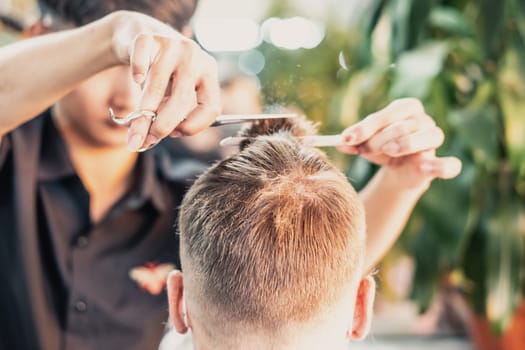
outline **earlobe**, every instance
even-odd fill
[[[351,339],[356,340],[361,340],[365,338],[369,332],[371,325],[376,286],[375,281],[371,276],[367,276],[360,281],[356,299],[352,329],[347,332],[347,336]]]
[[[169,274],[167,282],[167,289],[169,305],[169,309],[170,319],[173,325],[179,334],[183,334],[188,331],[187,312],[183,294],[183,276],[182,272],[178,270],[174,270]]]

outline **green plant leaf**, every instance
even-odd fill
[[[484,50],[485,58],[492,59],[499,56],[499,43],[500,45],[505,19],[505,6],[508,1],[483,0],[479,0],[479,16],[477,20],[478,30],[480,37],[480,42]]]
[[[347,169],[346,174],[350,182],[358,191],[365,187],[368,181],[370,180],[377,170],[377,166],[375,166],[362,157],[355,157],[350,164],[349,168]]]
[[[467,20],[462,12],[455,8],[446,6],[438,6],[433,8],[430,14],[429,22],[432,27],[438,28],[448,33],[463,36],[471,36],[474,32]]]
[[[409,235],[409,243],[404,242],[416,262],[416,267],[412,292],[412,296],[422,312],[426,310],[430,304],[440,280],[440,276],[456,267],[461,259],[472,230],[472,226],[479,216],[479,209],[476,204],[472,205],[469,194],[476,175],[476,168],[474,164],[465,159],[460,150],[465,148],[459,138],[447,146],[446,154],[454,154],[463,158],[464,167],[461,173],[456,179],[444,181],[435,180],[428,191],[421,199],[416,208],[414,217],[409,226],[410,231],[403,234],[403,241],[407,240],[406,236]]]
[[[468,229],[471,219],[469,214],[472,210],[470,200],[470,189],[474,181],[475,174],[475,169],[473,165],[466,162],[465,168],[459,176],[453,180],[443,181],[435,181],[432,185],[430,189],[422,198],[418,207],[418,213],[424,217],[424,225],[432,234],[436,235],[435,239],[440,242],[439,244],[441,251],[440,255],[441,267],[445,268],[449,268],[456,265],[461,248],[464,236],[468,234]]]
[[[368,60],[370,60],[372,48],[372,34],[376,27],[383,13],[386,4],[386,0],[374,0],[376,1],[371,1],[369,7],[365,13],[361,17],[360,23],[360,27],[364,29],[362,30],[363,36],[361,40],[362,44],[360,52],[366,53],[363,56]]]
[[[432,7],[436,0],[397,0],[389,2],[391,6],[392,36],[392,53],[394,60],[405,51],[414,48],[417,44],[422,34]]]
[[[441,270],[439,264],[441,249],[439,249],[441,242],[438,235],[432,232],[427,228],[423,227],[418,234],[418,239],[414,241],[411,249],[416,262],[411,298],[415,301],[419,308],[420,313],[426,312],[431,304],[439,284]]]
[[[503,66],[499,75],[499,96],[505,124],[505,144],[512,166],[521,174],[525,174],[525,85],[524,76],[520,74],[521,70],[521,64],[519,53],[515,50],[509,50],[505,56]]]
[[[341,100],[340,119],[341,123],[346,127],[358,121],[369,113],[374,112],[378,105],[382,103],[387,104],[385,97],[388,86],[386,81],[388,72],[386,67],[371,67],[355,72],[348,82]]]
[[[499,118],[498,111],[493,105],[485,105],[484,108],[467,108],[460,110],[455,110],[450,112],[448,119],[458,136],[464,141],[476,163],[488,168],[496,168],[499,157],[501,129]]]
[[[486,258],[488,262],[487,266],[486,287],[487,291],[486,308],[487,317],[496,333],[501,333],[508,327],[516,308],[522,297],[522,292],[524,257],[523,228],[519,226],[523,211],[519,198],[515,196],[508,196],[498,188],[496,193],[492,196],[496,199],[492,204],[491,210],[487,211],[485,220],[487,233],[487,243]]]
[[[478,315],[485,315],[486,298],[487,292],[487,287],[485,282],[487,273],[487,266],[491,263],[485,259],[483,254],[486,250],[487,242],[487,233],[483,226],[479,225],[470,236],[464,253],[462,256],[461,267],[467,280],[469,285],[465,291],[467,295],[474,312]]]
[[[424,100],[428,95],[433,79],[441,72],[448,53],[448,45],[444,42],[433,42],[424,45],[414,50],[403,53],[399,58],[396,67],[396,72],[390,94],[393,98],[410,97],[416,97]]]

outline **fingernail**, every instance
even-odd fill
[[[175,138],[181,137],[184,135],[179,131],[173,131],[170,135],[170,137]]]
[[[397,143],[393,142],[389,143],[383,147],[383,152],[387,153],[388,154],[396,154],[399,152],[400,148],[400,147]]]
[[[420,165],[420,169],[424,172],[432,172],[434,170],[434,166],[432,164],[428,163],[424,163]]]
[[[134,134],[128,141],[128,149],[133,152],[135,152],[141,147],[143,143],[143,139],[141,135],[139,134]]]
[[[356,136],[354,132],[349,132],[344,134],[344,142],[347,143],[351,144],[352,143],[356,140]]]
[[[137,82],[138,84],[142,84],[144,80],[144,75],[142,74],[134,74],[133,77],[136,83]]]
[[[156,136],[149,134],[146,138],[145,144],[148,148],[152,146],[153,145],[157,144],[159,141],[159,140]]]

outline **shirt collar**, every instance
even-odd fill
[[[133,207],[142,206],[148,199],[154,205],[157,210],[162,211],[166,210],[166,201],[165,197],[167,189],[163,185],[158,175],[154,151],[150,150],[139,155],[137,166],[138,175],[135,190],[131,192],[128,204]]]
[[[68,153],[65,141],[53,122],[50,111],[46,111],[43,129],[42,145],[40,156],[40,163],[38,171],[38,181],[57,181],[66,177],[77,175]],[[164,211],[166,208],[165,191],[163,187],[162,182],[157,175],[155,156],[154,151],[149,151],[140,154],[135,169],[137,171],[136,184],[126,198],[125,202],[129,207],[137,209],[150,201],[158,211]]]
[[[76,173],[68,154],[66,145],[64,140],[54,124],[52,119],[50,110],[47,110],[44,115],[42,142],[40,149],[40,160],[38,170],[38,180],[45,181],[51,181],[70,176],[75,175]]]

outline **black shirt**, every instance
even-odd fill
[[[175,224],[179,203],[192,178],[205,167],[186,161],[175,161],[162,152],[161,148],[141,154],[135,169],[138,175],[134,190],[122,197],[99,223],[91,224],[89,213],[89,197],[68,156],[66,145],[47,111],[4,137],[0,149],[0,284],[0,349],[40,350],[73,349],[157,349],[168,315],[167,300],[164,292],[154,291],[143,288],[129,275],[136,269],[153,272],[158,264],[170,264],[179,268],[178,247]]]

